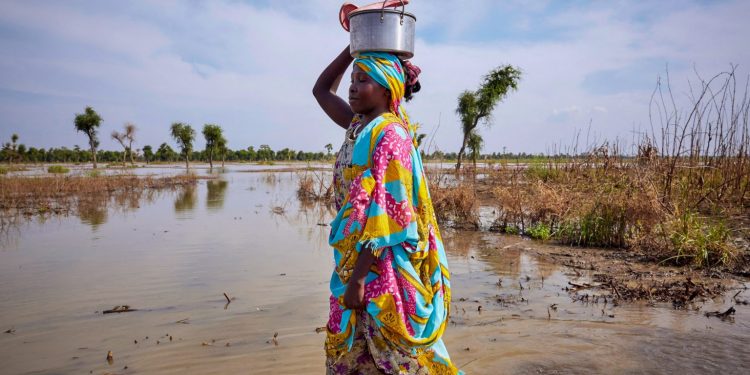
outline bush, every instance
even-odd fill
[[[64,174],[69,172],[69,169],[63,166],[59,165],[48,166],[47,172],[50,173]]]
[[[551,232],[550,227],[543,223],[539,222],[529,228],[526,232],[528,236],[534,239],[538,239],[544,241],[548,240],[551,236]]]
[[[708,267],[720,264],[727,265],[735,259],[737,250],[728,242],[731,232],[721,221],[711,222],[693,212],[687,212],[676,215],[660,227],[662,233],[668,240],[668,246],[675,255],[667,259],[679,264],[691,263],[698,267]]]

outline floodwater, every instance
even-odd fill
[[[220,171],[216,180],[200,180],[197,186],[140,197],[138,202],[112,203],[95,214],[30,220],[6,231],[0,247],[0,332],[0,360],[0,374],[178,374],[271,373],[275,374],[324,373],[323,334],[314,330],[326,324],[329,280],[333,261],[326,241],[333,212],[318,205],[300,206],[295,194],[296,182],[302,172],[252,172],[248,166],[232,165]],[[575,302],[564,289],[568,282],[588,282],[590,275],[546,262],[529,249],[549,246],[515,237],[488,233],[444,230],[452,276],[454,302],[450,325],[444,337],[454,362],[469,374],[570,374],[603,373],[626,374],[736,374],[745,373],[750,359],[750,307],[739,305],[732,319],[706,318],[703,312],[728,309],[733,294],[740,291],[739,299],[750,299],[750,291],[733,290],[730,295],[701,303],[688,310],[673,310],[670,305],[611,305]],[[133,312],[101,314],[117,305],[129,305]],[[137,173],[173,173],[176,168],[145,168]],[[106,359],[108,350],[114,355],[111,364]],[[222,293],[234,298],[229,304]]]

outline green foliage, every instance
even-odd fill
[[[726,264],[733,258],[736,251],[728,242],[731,231],[721,222],[710,222],[693,212],[688,211],[678,215],[672,220],[662,227],[662,229],[674,248],[676,255],[670,258],[676,260],[679,264],[685,258],[690,260],[696,267],[705,267],[720,264]]]
[[[82,132],[88,136],[91,147],[94,148],[98,147],[97,128],[100,126],[102,119],[98,113],[91,107],[87,106],[83,114],[76,114],[74,121],[75,128],[78,132]]]
[[[50,173],[61,174],[65,174],[69,172],[69,169],[61,165],[51,165],[53,166],[49,166],[47,170],[49,174]]]
[[[551,236],[551,231],[549,226],[541,222],[538,222],[526,230],[526,234],[530,237],[534,239],[538,239],[544,241],[548,240]]]
[[[530,181],[539,180],[545,182],[556,181],[563,175],[558,169],[552,168],[545,164],[541,163],[531,163],[525,171],[526,176]]]
[[[488,125],[491,125],[491,114],[497,104],[504,99],[510,90],[517,90],[518,84],[521,77],[521,71],[513,66],[508,65],[496,68],[488,73],[484,78],[483,82],[477,90],[473,92],[467,90],[461,93],[458,98],[458,104],[456,112],[460,117],[463,134],[463,142],[458,157],[459,162],[456,167],[460,169],[460,164],[465,148],[471,140],[472,134],[477,134],[475,130],[480,121]],[[473,148],[472,148],[477,155],[479,151]]]
[[[101,172],[98,170],[88,170],[90,171],[86,171],[85,174],[88,177],[93,177],[91,178],[99,177],[101,176]]]
[[[74,125],[77,131],[83,133],[87,136],[91,152],[93,156],[93,165],[95,169],[97,165],[96,150],[99,145],[99,142],[97,134],[97,129],[100,125],[102,120],[101,116],[91,107],[87,106],[82,114],[76,114],[74,121]]]
[[[520,234],[520,229],[515,225],[507,225],[500,229],[504,232],[504,233],[512,235],[516,235]]]
[[[273,150],[267,145],[261,145],[258,150],[256,154],[256,156],[257,160],[262,161],[266,161],[273,160],[275,154]]]
[[[148,145],[145,145],[142,149],[144,158],[146,163],[148,163],[154,160],[154,155],[153,151],[152,146]]]
[[[483,139],[476,131],[472,131],[469,136],[468,140],[467,145],[470,151],[470,156],[474,164],[476,165],[476,161],[480,154],[484,143]]]
[[[4,167],[5,166],[0,166],[0,175],[4,175],[8,173],[8,168]]]
[[[195,138],[195,131],[190,125],[182,123],[173,123],[170,128],[172,137],[178,144],[181,149],[181,153],[184,157],[186,162],[186,166],[190,167],[189,166],[189,158],[191,153],[193,149],[193,142]]]
[[[626,218],[622,208],[603,204],[599,204],[590,211],[581,216],[576,220],[569,220],[562,223],[559,228],[553,235],[563,243],[568,243],[581,246],[624,247],[626,243],[628,218]]]
[[[206,144],[206,151],[208,154],[208,158],[209,162],[213,167],[213,156],[218,150],[219,143],[223,140],[225,141],[222,133],[222,129],[219,125],[211,124],[205,124],[202,131]]]

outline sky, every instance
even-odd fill
[[[265,144],[275,149],[322,151],[329,142],[337,148],[344,138],[343,131],[325,116],[310,92],[320,72],[348,44],[349,36],[338,24],[339,0],[85,1],[1,1],[0,8],[0,142],[6,142],[17,132],[21,143],[35,147],[86,146],[87,138],[74,130],[73,118],[90,105],[104,118],[100,130],[101,148],[115,150],[121,148],[109,135],[129,121],[138,126],[136,148],[170,142],[169,129],[172,122],[190,123],[198,132],[197,149],[205,145],[200,132],[206,122],[221,125],[232,150]],[[459,93],[479,88],[483,76],[493,68],[509,64],[523,71],[519,87],[498,104],[489,123],[479,128],[485,142],[483,152],[552,152],[609,141],[627,144],[651,126],[649,103],[659,77],[669,80],[679,108],[688,108],[690,86],[735,66],[742,87],[749,74],[750,1],[629,1],[413,0],[405,8],[417,17],[414,64],[420,66],[422,89],[406,107],[412,121],[422,124],[420,132],[428,133],[427,151],[457,152],[461,142],[460,120],[455,111]],[[348,82],[346,77],[337,93],[346,99]]]

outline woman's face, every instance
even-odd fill
[[[388,109],[388,105],[389,91],[375,81],[357,65],[354,65],[351,77],[351,81],[349,89],[349,103],[354,113],[367,115],[374,111],[383,111]]]

